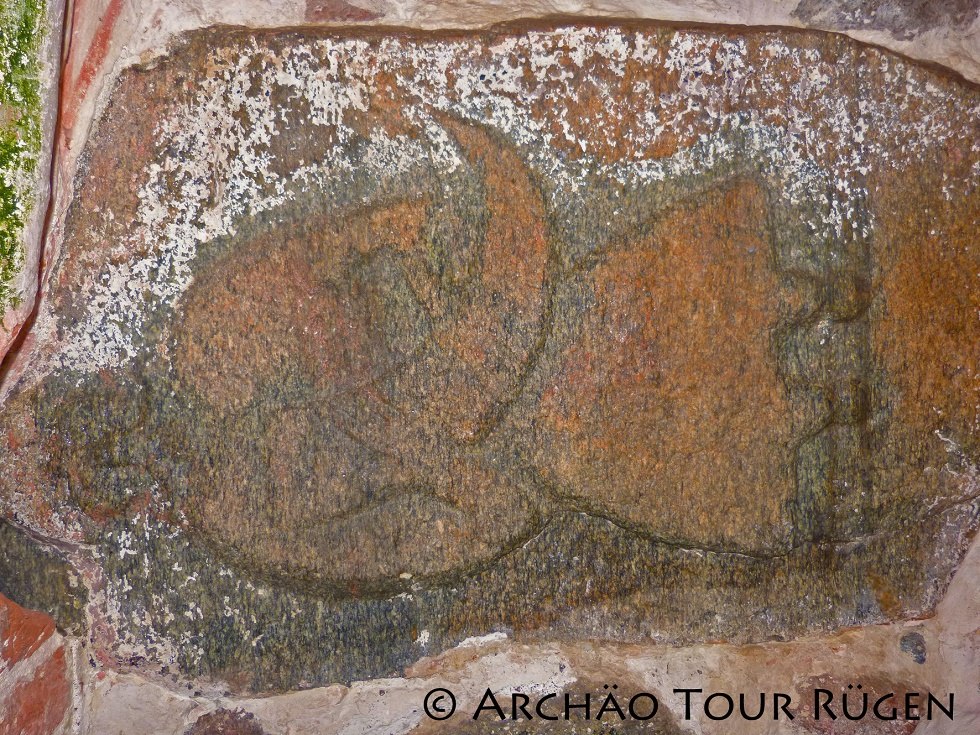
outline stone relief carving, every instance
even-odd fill
[[[949,246],[934,258],[894,225],[908,196],[946,208],[943,226],[957,244],[978,199],[964,173],[976,158],[975,126],[941,91],[923,92],[945,114],[911,122],[886,111],[879,98],[938,83],[925,72],[838,39],[721,34],[605,28],[494,33],[466,39],[337,38],[329,34],[202,32],[169,60],[127,74],[97,133],[56,273],[42,365],[11,394],[0,420],[9,434],[0,483],[40,489],[33,523],[61,523],[94,551],[108,582],[100,610],[121,637],[104,645],[258,690],[381,675],[470,635],[505,629],[518,635],[673,641],[758,640],[920,614],[933,606],[977,521],[975,410],[968,397],[975,366],[968,309],[974,253]],[[932,351],[916,353],[901,340],[906,329],[926,331]],[[945,291],[922,294],[917,283],[936,269],[948,278]],[[884,164],[899,140],[915,166]],[[814,73],[786,92],[804,60]],[[160,120],[150,137],[140,123],[149,110]],[[930,159],[940,136],[951,153]]]

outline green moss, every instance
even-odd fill
[[[43,39],[45,10],[44,0],[0,0],[0,313],[17,300],[10,283],[23,258],[22,233],[33,204],[38,162],[41,150],[40,48]]]

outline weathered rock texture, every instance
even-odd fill
[[[975,87],[840,37],[790,32],[729,32],[640,26],[513,27],[476,34],[203,31],[189,35],[171,54],[124,74],[89,145],[47,294],[32,332],[38,343],[0,415],[0,492],[7,513],[41,533],[80,545],[71,558],[89,585],[94,657],[165,675],[208,676],[241,690],[279,689],[388,675],[471,636],[504,630],[521,639],[596,639],[635,642],[763,641],[930,614],[977,524],[977,250],[980,94]]]
[[[424,658],[405,672],[405,676],[248,699],[181,686],[156,684],[133,674],[109,672],[90,685],[91,697],[86,706],[83,732],[103,733],[115,730],[132,735],[184,735],[192,723],[229,722],[228,711],[254,714],[247,726],[259,726],[271,735],[332,735],[375,732],[424,734],[470,731],[477,725],[470,716],[488,687],[507,700],[511,691],[535,694],[571,692],[579,703],[595,681],[618,686],[620,694],[638,691],[656,692],[662,703],[659,713],[647,723],[616,722],[604,732],[625,732],[629,726],[646,725],[640,732],[679,732],[706,735],[799,735],[827,725],[804,712],[812,700],[805,695],[816,679],[836,693],[861,683],[888,684],[900,691],[956,692],[955,720],[919,721],[915,735],[954,735],[980,729],[980,693],[975,685],[980,648],[974,627],[980,613],[980,546],[974,545],[933,618],[912,623],[867,626],[830,636],[744,646],[717,644],[688,647],[583,643],[518,643],[501,634],[467,642],[438,656]],[[792,721],[709,720],[702,710],[703,695],[697,695],[689,718],[674,688],[753,692],[771,683],[796,698],[798,716]],[[437,686],[451,688],[458,701],[457,714],[440,724],[424,717],[421,704],[426,692]],[[834,721],[837,731],[903,733],[915,720],[849,722],[841,717]],[[539,731],[543,722],[525,720],[503,722],[481,719],[491,733]],[[902,648],[907,635],[919,636],[928,657],[920,664]],[[577,718],[562,730],[562,723],[550,725],[556,732],[587,732],[598,724]]]
[[[163,54],[171,41],[186,31],[216,25],[232,25],[256,28],[329,25],[359,25],[416,28],[477,28],[515,19],[571,14],[586,17],[653,19],[668,21],[796,27],[833,31],[948,67],[976,82],[980,80],[980,9],[973,0],[939,3],[916,0],[878,0],[860,3],[849,0],[791,0],[775,3],[764,0],[693,0],[679,4],[671,0],[604,0],[599,3],[526,0],[519,2],[380,0],[254,0],[230,3],[219,0],[145,0],[131,4],[118,0],[76,0],[64,22],[64,49],[58,42],[64,3],[52,0],[47,5],[50,43],[45,56],[51,73],[43,74],[45,131],[38,185],[41,204],[47,186],[48,156],[54,154],[51,176],[54,199],[50,208],[38,205],[24,237],[25,255],[13,286],[18,305],[9,305],[3,319],[7,337],[0,343],[0,356],[10,350],[0,376],[0,396],[24,366],[34,305],[42,298],[48,274],[42,264],[56,262],[62,241],[64,216],[71,199],[78,158],[89,135],[91,122],[102,110],[118,76],[128,66]],[[64,50],[64,77],[60,95],[56,95],[57,59]],[[56,112],[58,123],[57,139],[52,141]]]
[[[0,593],[0,735],[50,735],[60,731],[69,718],[70,692],[66,647],[51,618],[40,612],[25,610]]]
[[[21,602],[28,607],[51,616],[62,630],[77,635],[83,635],[87,625],[85,617],[86,590],[79,573],[75,571],[61,554],[41,543],[9,522],[0,521],[0,593]]]

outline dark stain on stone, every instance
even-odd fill
[[[900,647],[902,651],[906,653],[918,664],[925,664],[927,656],[926,645],[924,637],[919,632],[908,632],[900,639]]]
[[[189,729],[185,731],[185,735],[266,735],[265,731],[252,713],[248,713],[241,709],[235,710],[221,708],[210,713],[200,716]]]

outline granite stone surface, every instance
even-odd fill
[[[54,735],[64,732],[63,726],[68,718],[71,697],[66,650],[63,639],[56,633],[54,619],[41,612],[23,608],[0,593],[0,735]]]
[[[22,523],[85,549],[94,645],[108,658],[146,671],[221,679],[236,691],[280,690],[389,675],[472,636],[504,631],[519,640],[601,640],[640,643],[761,642],[929,615],[940,599],[978,521],[977,307],[980,93],[975,86],[841,37],[810,33],[577,24],[509,26],[478,33],[204,30],[187,35],[168,55],[123,73],[86,150],[50,287],[34,327],[37,351],[0,412],[0,494]]]
[[[82,580],[82,576],[61,553],[8,522],[0,520],[0,593],[35,611],[41,612],[52,617],[62,631],[78,635],[84,634],[87,626],[85,611],[87,600],[87,590]]]

